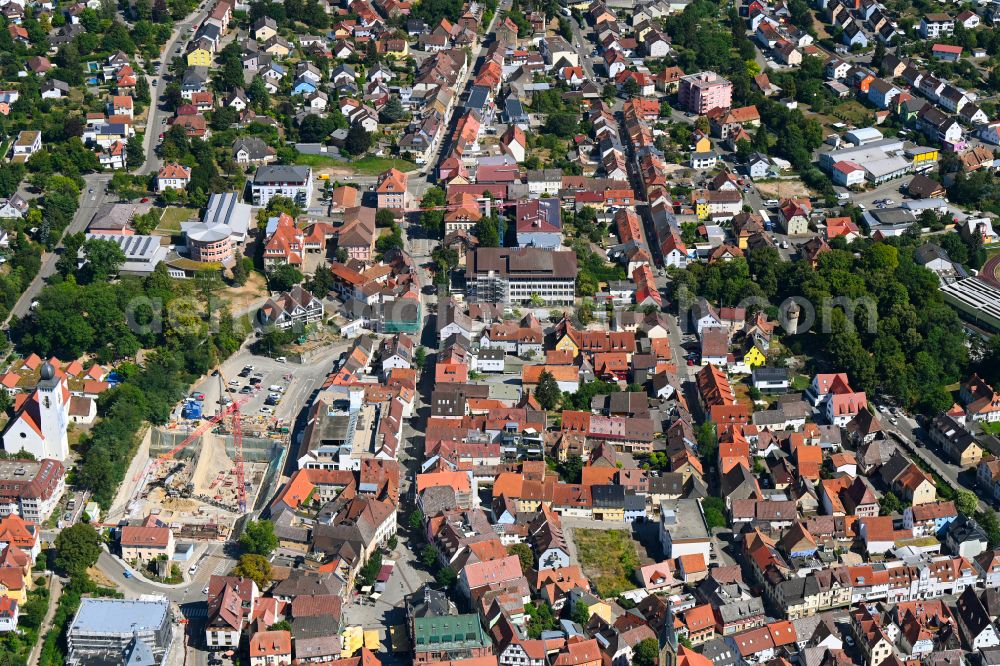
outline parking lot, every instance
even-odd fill
[[[347,348],[347,341],[342,345],[335,345],[318,361],[305,365],[301,365],[243,351],[237,353],[224,363],[221,370],[221,376],[209,375],[196,384],[188,396],[203,396],[203,416],[209,417],[219,412],[220,385],[225,385],[224,399],[246,399],[241,408],[241,413],[246,416],[272,417],[283,420],[294,420],[311,395],[320,385],[332,368],[333,361]],[[276,399],[269,400],[269,394],[276,394]],[[180,405],[176,413],[180,416]]]

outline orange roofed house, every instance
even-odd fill
[[[253,635],[250,641],[250,666],[272,666],[291,663],[291,635],[289,631],[260,631]]]
[[[171,529],[150,514],[139,526],[126,526],[122,528],[120,540],[123,560],[130,562],[135,561],[141,564],[151,562],[164,554],[169,561],[174,556],[174,539]]]
[[[377,207],[380,209],[384,208],[396,210],[401,210],[407,208],[409,203],[408,186],[408,175],[394,168],[382,174],[379,178],[376,190],[377,196]]]
[[[297,227],[293,218],[285,213],[281,213],[276,220],[272,230],[270,220],[268,224],[270,233],[264,248],[264,263],[267,268],[288,264],[299,266],[303,263],[303,257],[305,241],[303,231]]]

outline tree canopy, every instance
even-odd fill
[[[249,521],[240,537],[240,546],[248,553],[266,556],[271,554],[279,545],[278,540],[274,533],[273,523],[269,520],[262,520],[258,521]]]

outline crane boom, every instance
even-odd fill
[[[232,411],[232,424],[234,444],[234,463],[236,476],[238,505],[241,513],[245,513],[247,509],[247,500],[245,482],[245,475],[243,461],[241,415],[237,404],[237,408]]]
[[[217,414],[206,420],[191,432],[185,439],[168,451],[149,461],[134,478],[133,482],[139,482],[136,486],[136,497],[140,493],[146,478],[156,467],[164,461],[172,458],[178,453],[195,441],[220,422],[230,413],[249,398],[242,398],[221,409]]]

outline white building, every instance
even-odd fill
[[[168,189],[182,190],[186,190],[191,178],[191,168],[175,163],[167,163],[159,170],[157,178],[157,192],[161,193]]]
[[[3,435],[3,445],[5,452],[14,453],[25,450],[37,459],[51,458],[62,462],[68,455],[67,427],[69,422],[70,395],[65,375],[57,377],[55,368],[47,361],[41,368],[39,381],[35,389],[20,402]]]
[[[308,206],[312,200],[313,188],[313,175],[310,168],[301,166],[275,165],[267,165],[259,168],[255,174],[251,186],[253,202],[255,206],[266,206],[272,197],[284,196],[292,199],[301,206]]]

